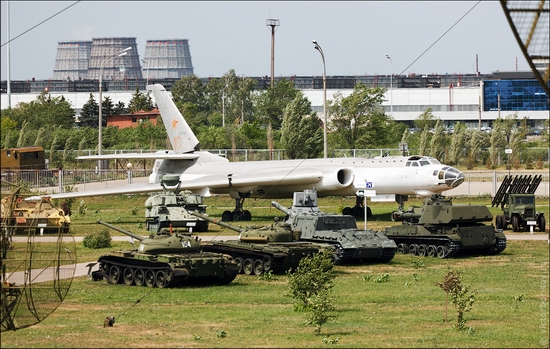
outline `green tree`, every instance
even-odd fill
[[[115,108],[113,103],[110,97],[109,96],[105,96],[102,103],[102,117],[104,117],[114,115],[114,112]]]
[[[506,138],[503,131],[503,122],[501,118],[497,118],[493,123],[493,129],[490,136],[490,140],[489,155],[492,168],[498,164],[499,154],[499,150],[503,149],[506,145]]]
[[[415,125],[418,129],[423,130],[427,127],[429,129],[431,129],[435,127],[437,121],[432,112],[432,109],[433,108],[429,107],[413,121]]]
[[[288,271],[289,281],[288,280],[289,291],[288,295],[294,299],[294,311],[307,311],[306,324],[316,326],[315,333],[320,334],[321,330],[321,326],[331,319],[336,317],[328,314],[328,312],[334,310],[334,299],[330,294],[333,287],[333,280],[335,276],[333,269],[334,265],[332,253],[330,250],[325,250],[313,255],[301,259],[298,268],[294,271]]]
[[[466,126],[460,123],[456,123],[453,129],[454,129],[450,144],[449,150],[449,154],[447,162],[451,165],[457,165],[463,156],[464,154],[464,149],[466,138],[465,129],[466,131]]]
[[[82,107],[81,112],[79,118],[79,125],[82,127],[86,127],[98,128],[99,116],[99,106],[94,97],[92,93],[90,93],[89,99]],[[103,119],[102,126],[106,126],[106,119]]]
[[[385,114],[382,105],[384,98],[384,93],[386,89],[378,87],[369,87],[360,83],[355,86],[353,92],[347,97],[343,97],[342,93],[336,93],[334,101],[330,107],[330,120],[329,127],[332,135],[342,143],[342,147],[353,149],[354,148],[371,148],[388,142],[388,132],[393,125],[391,118]],[[400,129],[398,137],[400,136]]]
[[[71,108],[71,104],[65,100],[63,96],[57,97],[53,97],[44,90],[35,100],[28,103],[22,102],[18,104],[16,108],[9,108],[2,111],[2,117],[6,117],[16,122],[18,128],[21,128],[24,122],[29,122],[28,129],[32,130],[36,130],[43,126],[51,127],[54,126],[60,126],[68,129],[74,125],[74,119],[75,111]]]
[[[151,111],[154,107],[152,100],[150,95],[148,94],[141,93],[138,86],[136,86],[136,90],[128,104],[128,109],[127,107],[128,112],[132,113],[140,111]]]
[[[318,156],[323,149],[323,130],[320,120],[315,113],[311,113],[311,104],[307,98],[300,91],[291,103],[284,109],[284,116],[281,129],[281,143],[290,158],[294,159],[301,158],[313,158]]]
[[[446,138],[444,134],[444,126],[440,119],[437,119],[436,125],[434,131],[430,144],[431,152],[431,156],[443,162],[444,153],[445,155]]]
[[[278,129],[281,127],[286,106],[292,102],[300,91],[295,88],[292,82],[286,79],[282,79],[275,82],[273,88],[270,87],[266,90],[260,92],[255,98],[255,105],[256,107],[255,114],[266,126],[270,125],[274,129]]]
[[[120,115],[127,114],[128,112],[125,106],[124,102],[120,101],[119,101],[114,108],[113,113],[115,115]]]

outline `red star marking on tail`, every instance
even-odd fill
[[[172,129],[175,129],[177,126],[178,120],[174,120],[176,119],[172,120]]]

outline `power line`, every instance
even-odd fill
[[[442,38],[455,26],[465,17],[482,1],[480,0],[469,10],[459,19],[444,33],[433,43],[408,66],[398,75],[400,76],[410,67],[418,60],[429,50]]]
[[[0,47],[2,47],[32,30],[51,19],[61,13],[80,2],[82,0],[79,0],[60,11],[46,19],[27,30],[13,38],[6,42],[1,45]],[[7,15],[9,16],[9,12]]]

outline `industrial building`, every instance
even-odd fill
[[[431,108],[434,116],[442,120],[448,127],[460,122],[471,128],[492,127],[492,120],[514,115],[520,120],[525,120],[529,127],[542,127],[544,121],[548,120],[550,110],[548,97],[531,72],[494,72],[488,75],[463,75],[389,76],[327,76],[327,101],[333,99],[335,93],[340,92],[344,96],[350,95],[356,83],[360,82],[370,86],[377,86],[386,88],[384,107],[386,111],[395,120],[412,126],[414,120],[428,108]],[[29,102],[36,99],[37,95],[46,88],[53,97],[62,95],[70,102],[78,114],[83,104],[88,101],[90,92],[98,99],[98,81],[84,80],[79,82],[69,81],[12,81],[11,103],[15,105],[20,102]],[[104,97],[109,96],[115,105],[122,100],[127,106],[136,88],[145,91],[147,83],[162,83],[169,91],[176,79],[141,79],[106,82],[103,92]],[[313,109],[322,119],[323,107],[323,90],[322,77],[301,77],[293,76],[285,78],[293,81],[295,87],[301,90],[311,103]],[[257,81],[256,88],[260,90],[268,87],[270,82],[268,77],[252,78]],[[4,80],[0,85],[2,106],[7,106],[6,83]],[[208,78],[204,78],[204,83],[208,83]]]

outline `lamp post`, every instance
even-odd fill
[[[390,113],[393,113],[393,71],[392,64],[393,66],[392,60],[390,56],[386,54],[386,58],[390,60]]]
[[[321,55],[323,63],[323,105],[324,127],[323,131],[324,141],[324,158],[327,158],[328,153],[327,150],[327,120],[326,97],[326,67],[324,55],[323,51],[319,44],[318,44],[316,40],[313,40],[314,48],[319,51]]]
[[[144,64],[146,64],[146,82],[147,80],[146,86],[150,85],[149,84],[149,66],[148,62],[143,59],[140,61]]]
[[[104,59],[100,66],[99,87],[99,113],[98,136],[98,155],[102,155],[102,79],[103,69],[106,63],[114,58],[123,56],[127,54],[127,51],[131,50],[131,46],[124,49],[113,54],[109,56]],[[99,160],[98,165],[98,170],[102,171],[101,170],[101,160]]]

